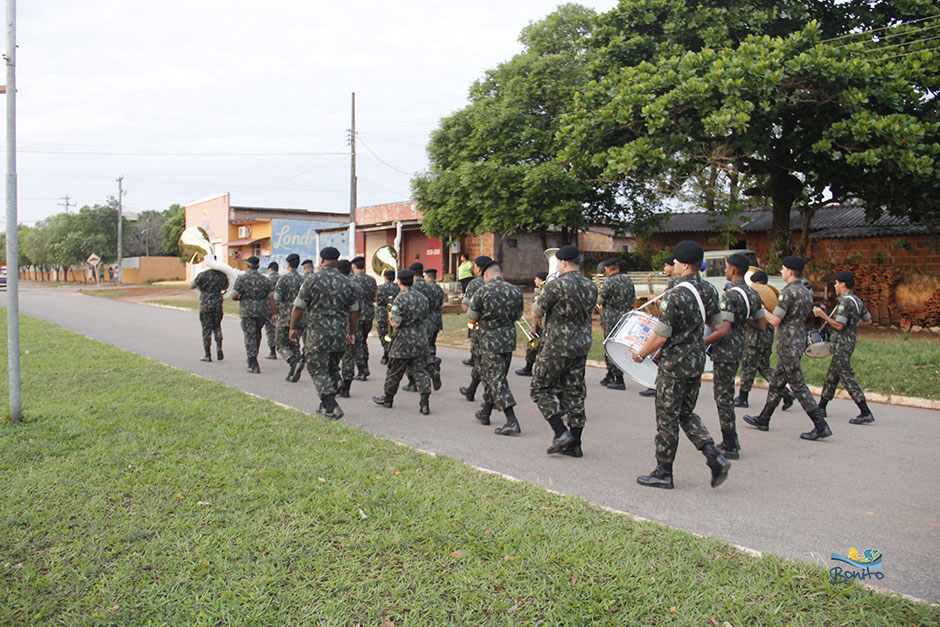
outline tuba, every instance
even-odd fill
[[[188,259],[187,263],[194,264],[199,264],[204,262],[207,268],[222,272],[228,277],[229,285],[222,297],[229,297],[235,279],[242,273],[227,264],[218,261],[215,256],[207,233],[202,227],[192,226],[186,228],[180,236],[178,243],[179,254],[182,259]]]
[[[392,333],[393,329],[390,325],[390,311],[392,307],[392,303],[387,303],[386,308],[386,322],[387,330],[386,334],[382,339],[387,343],[392,343]],[[374,270],[374,264],[373,267]]]
[[[391,270],[397,273],[398,267],[398,255],[395,249],[389,245],[385,245],[378,248],[374,253],[371,260],[371,266],[373,271],[377,276],[381,277],[386,271]]]
[[[550,281],[558,276],[558,260],[555,256],[559,249],[560,248],[555,247],[544,250],[543,253],[548,263],[548,275],[546,279],[546,282]]]

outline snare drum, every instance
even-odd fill
[[[814,358],[822,358],[831,355],[831,345],[828,339],[828,335],[819,329],[814,329],[808,333],[807,346],[804,353],[809,357]]]

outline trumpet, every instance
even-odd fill
[[[392,339],[392,328],[390,325],[390,311],[393,303],[387,303],[386,308],[386,325],[388,330],[386,334],[383,339],[386,343],[391,343]]]
[[[597,288],[599,293],[602,288],[607,278],[606,274],[599,273],[593,275],[591,277]],[[603,308],[603,305],[597,303],[596,307],[596,311],[600,312]]]
[[[478,330],[479,326],[479,322],[476,320],[472,320],[468,319],[467,322],[467,328],[472,331],[474,331]]]
[[[538,348],[540,344],[540,340],[539,336],[527,320],[523,316],[516,321],[516,324],[527,339],[526,345],[528,349],[533,350]]]

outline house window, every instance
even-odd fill
[[[517,239],[513,238],[507,238],[505,241],[505,245],[508,247],[512,248],[516,248],[517,246]]]
[[[260,243],[255,243],[250,245],[250,256],[254,256],[259,257],[261,256],[261,248]]]

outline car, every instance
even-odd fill
[[[0,291],[7,291],[7,266],[3,264],[0,268]]]

